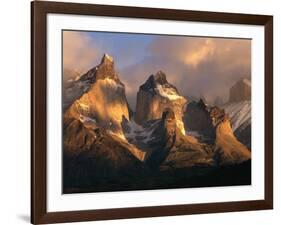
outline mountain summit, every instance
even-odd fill
[[[162,115],[167,109],[171,109],[174,111],[178,127],[179,127],[183,134],[185,134],[184,126],[182,120],[184,107],[187,101],[184,97],[180,95],[176,87],[171,84],[167,81],[165,73],[159,70],[156,74],[152,74],[146,81],[143,85],[141,85],[137,94],[137,98],[136,111],[135,119],[138,124],[140,124],[146,121],[156,119],[161,119]]]
[[[159,71],[154,75],[150,75],[146,82],[140,87],[141,89],[146,90],[151,90],[151,91],[155,90],[156,87],[157,89],[157,85],[169,85],[168,81],[167,81],[165,73],[161,72],[163,71]],[[172,88],[176,89],[175,87]]]
[[[86,74],[82,75],[78,82],[83,82],[89,84],[89,85],[81,95],[74,101],[65,114],[65,118],[70,118],[77,119],[83,122],[85,121],[93,123],[92,124],[112,132],[118,136],[123,137],[123,133],[121,125],[123,118],[129,119],[129,110],[127,100],[125,94],[125,86],[119,79],[117,72],[115,71],[113,58],[105,53],[100,64],[87,72]]]
[[[81,76],[80,80],[85,81],[87,80],[91,82],[94,82],[99,79],[103,79],[107,78],[115,80],[115,81],[120,82],[119,78],[115,70],[114,66],[114,62],[113,57],[107,54],[104,54],[99,65],[95,67],[90,70],[85,74]]]

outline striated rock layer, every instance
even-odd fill
[[[250,149],[251,149],[251,101],[242,101],[238,102],[225,104],[223,107],[230,118],[232,130],[239,141],[245,145]]]

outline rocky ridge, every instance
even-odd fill
[[[136,114],[135,119],[138,124],[141,124],[147,121],[161,118],[164,111],[169,108],[172,108],[175,114],[175,118],[177,122],[177,125],[183,134],[185,133],[184,125],[182,119],[183,115],[184,107],[187,101],[184,97],[179,94],[177,88],[175,87],[167,81],[165,72],[159,71],[155,75],[151,75],[144,84],[140,86],[137,96]]]
[[[135,117],[130,117],[130,109],[126,98],[125,87],[114,68],[114,61],[112,57],[105,54],[102,59],[100,64],[75,80],[73,84],[68,91],[79,90],[68,99],[63,118],[64,168],[67,186],[73,179],[78,181],[74,186],[84,186],[92,179],[117,179],[118,175],[126,178],[138,175],[145,176],[153,171],[168,171],[201,166],[208,167],[223,165],[234,165],[248,161],[251,157],[250,151],[235,138],[228,114],[222,109],[216,106],[208,106],[202,99],[198,101],[189,101],[178,92],[177,88],[168,82],[165,73],[160,71],[150,76],[139,89],[137,96],[137,103]]]

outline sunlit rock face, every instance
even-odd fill
[[[241,163],[250,159],[251,158],[251,154],[247,147],[237,140],[233,133],[232,127],[231,126],[229,117],[224,110],[216,106],[210,108],[209,112],[212,120],[212,123],[215,129],[215,140],[214,159],[216,163],[220,165]]]
[[[141,124],[149,120],[157,119],[161,118],[163,113],[168,109],[172,109],[175,114],[177,125],[180,129],[183,134],[185,133],[184,125],[182,119],[183,115],[184,107],[187,101],[184,97],[179,94],[176,88],[167,81],[166,76],[161,70],[154,75],[151,75],[145,83],[141,85],[137,94],[137,99],[135,119],[138,124]]]
[[[247,147],[237,140],[233,133],[232,129],[231,128],[230,121],[226,118],[221,122],[219,123],[216,129],[216,140],[215,147],[216,153],[214,158],[216,159],[217,163],[221,165],[226,164],[234,164],[249,160],[251,158],[251,154]]]
[[[124,137],[121,125],[123,118],[129,119],[129,110],[127,100],[125,94],[125,88],[123,84],[119,79],[117,74],[115,71],[113,58],[105,54],[101,61],[100,65],[97,66],[90,70],[85,74],[80,77],[79,82],[86,82],[90,86],[82,93],[80,97],[75,100],[66,111],[65,117],[72,117],[77,119],[84,123],[87,122],[93,125],[97,124],[101,128],[105,129],[120,137]]]
[[[229,102],[236,102],[248,100],[251,100],[251,84],[249,80],[247,79],[241,79],[230,88],[229,97]]]

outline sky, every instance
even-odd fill
[[[100,63],[102,56],[106,53],[110,55],[114,58],[114,64],[120,79],[126,86],[126,93],[128,101],[132,109],[135,109],[136,99],[136,95],[140,85],[144,83],[149,76],[161,70],[165,73],[169,82],[178,88],[180,94],[184,96],[203,97],[210,103],[214,102],[217,96],[227,102],[230,87],[242,78],[251,78],[251,40],[247,39],[239,39],[185,36],[158,35],[148,34],[115,33],[105,32],[75,31],[63,31],[63,67],[64,71],[74,71],[80,74],[83,74]],[[63,73],[69,76],[77,73]],[[64,77],[64,79],[69,79],[73,77]]]

